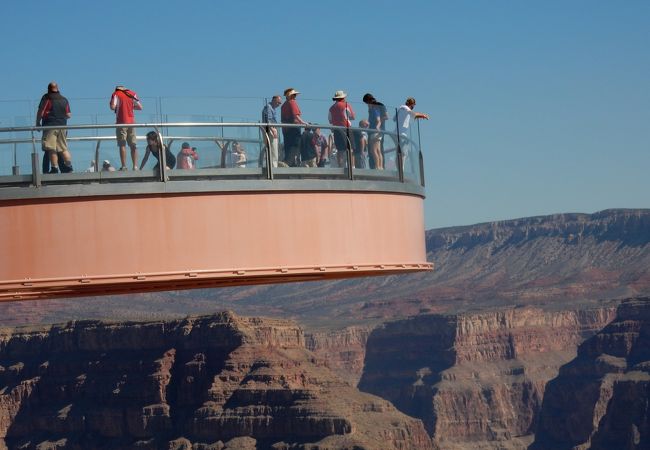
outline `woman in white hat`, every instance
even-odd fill
[[[301,129],[297,127],[282,127],[283,137],[284,137],[285,163],[291,167],[295,167],[300,165],[299,158],[301,135]],[[301,117],[301,112],[296,100],[296,96],[300,93],[293,88],[289,88],[284,91],[286,100],[281,107],[281,122],[285,124],[307,124]]]
[[[330,108],[328,118],[330,124],[337,126],[350,127],[355,118],[355,114],[351,106],[346,100],[347,95],[343,90],[336,91],[332,99],[334,103]],[[337,149],[337,158],[339,167],[345,167],[345,164],[348,160],[347,149],[351,147],[346,130],[333,130],[334,142]],[[352,161],[352,167],[354,167],[354,161]]]

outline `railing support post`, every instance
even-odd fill
[[[158,127],[154,127],[156,132],[159,145],[159,170],[160,182],[167,182],[168,178],[166,174],[166,153],[161,132]]]
[[[100,140],[97,140],[95,151],[95,155],[94,162],[95,160],[94,168],[95,172],[99,172],[99,164],[98,166],[99,158],[99,153],[101,142]]]
[[[41,169],[38,156],[36,149],[36,142],[34,132],[32,129],[31,134],[33,151],[32,154],[32,181],[33,185],[37,187],[41,186],[41,175],[40,171]]]
[[[400,182],[404,183],[404,176],[403,157],[401,145],[401,139],[399,127],[399,111],[397,108],[395,113],[396,123],[397,146],[396,155],[396,163],[398,171],[398,177]]]
[[[266,177],[269,181],[273,179],[273,175],[271,155],[271,139],[267,132],[268,125],[265,127],[260,127],[261,134],[264,136],[265,144],[266,171]]]
[[[352,153],[352,148],[350,136],[350,132],[349,127],[346,127],[346,144],[347,150],[348,170],[349,180],[353,181],[354,180],[354,176],[353,171],[354,161]]]
[[[420,125],[419,121],[416,121],[417,125],[418,139],[419,164],[420,178],[420,182],[422,187],[425,187],[425,178],[424,169],[423,154],[421,148]]]

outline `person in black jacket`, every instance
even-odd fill
[[[60,94],[57,83],[53,81],[48,84],[48,92],[42,96],[38,109],[36,117],[36,126],[63,126],[67,125],[67,119],[71,117],[71,113],[68,100]],[[58,173],[60,166],[62,172],[72,172],[71,155],[68,149],[67,142],[67,129],[52,129],[43,131],[42,142],[42,149],[49,157],[50,166],[48,171],[44,160],[43,165],[44,172],[51,173]],[[60,159],[64,159],[62,165]]]

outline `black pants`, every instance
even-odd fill
[[[301,133],[301,128],[283,128],[283,130],[285,157],[284,162],[291,167],[296,167],[300,165],[299,157],[300,153]]]
[[[42,167],[42,173],[48,173],[50,170],[50,163],[49,152],[45,151],[43,152]],[[58,167],[60,172],[65,172],[64,163],[63,158],[59,157],[58,160]]]

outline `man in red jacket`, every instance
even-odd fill
[[[135,124],[134,110],[142,110],[142,106],[135,92],[118,85],[113,93],[111,97],[109,106],[116,114],[116,124]],[[120,170],[127,170],[126,163],[126,144],[128,143],[131,153],[132,166],[133,170],[138,170],[137,161],[138,157],[135,128],[129,127],[116,127],[116,138],[120,153],[121,165]]]

